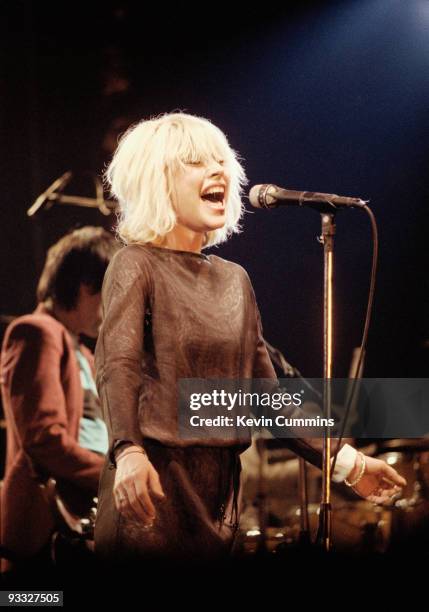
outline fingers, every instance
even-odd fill
[[[114,489],[114,496],[116,509],[125,516],[128,516],[129,512],[129,503],[127,491],[124,487],[118,487]]]
[[[114,495],[116,508],[125,516],[131,519],[137,520],[147,527],[151,525],[155,519],[156,513],[155,507],[150,495],[152,493],[155,499],[164,500],[165,496],[160,482],[159,475],[146,456],[144,456],[140,453],[127,453],[124,451],[120,458],[115,478]]]
[[[121,506],[122,500],[125,500],[125,497],[123,493],[117,489],[114,489],[114,496],[115,506],[118,511],[122,510],[121,509]]]
[[[367,500],[375,504],[392,505],[401,494],[402,488],[397,485],[393,485],[390,479],[383,478],[381,479],[378,487],[373,490],[371,494],[367,496]]]
[[[126,493],[121,495],[118,501],[114,502],[118,511],[122,515],[127,519],[131,521],[137,521],[143,525],[141,526],[147,527],[152,526],[154,519],[146,513],[140,501],[135,494],[130,496]]]
[[[366,498],[366,499],[375,505],[387,505],[387,503],[392,503],[391,498],[383,496],[384,495],[371,495]]]
[[[138,498],[141,505],[145,513],[149,518],[152,522],[155,518],[156,514],[155,508],[150,498],[147,486],[145,481],[139,480],[135,480],[134,485],[135,493]]]
[[[144,495],[143,497],[142,492],[138,487],[137,482],[133,482],[130,488],[129,493],[129,503],[133,512],[138,519],[147,526],[152,525],[155,518],[155,510],[151,503],[151,507],[148,507],[145,502]]]
[[[165,500],[165,494],[162,487],[158,473],[154,468],[149,471],[149,484],[151,492],[158,498],[161,500]]]
[[[401,487],[405,487],[407,483],[405,479],[397,473],[395,469],[394,469],[386,463],[383,466],[383,473],[384,477],[391,481],[393,483]]]
[[[394,495],[389,495],[387,491],[380,494],[375,494],[369,495],[366,499],[375,505],[383,505],[387,506],[391,505],[395,502],[396,496]]]
[[[145,480],[141,479],[132,480],[130,479],[115,487],[114,492],[115,504],[118,511],[131,520],[137,519],[147,526],[151,525],[155,519],[156,513],[155,508],[150,498]]]
[[[401,488],[396,486],[392,487],[390,487],[380,491],[380,495],[381,494],[385,496],[392,497],[398,495],[400,492],[401,494]]]

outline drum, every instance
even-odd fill
[[[359,554],[384,553],[388,551],[390,547],[392,524],[392,513],[390,509],[373,505],[363,499],[362,501],[345,502],[334,505],[332,516],[332,547],[333,551],[344,554]],[[237,548],[244,554],[257,554],[258,552],[277,553],[297,550],[301,545],[300,522],[300,506],[291,506],[288,512],[288,516],[284,524],[278,527],[268,526],[262,531],[256,523],[252,529],[240,530]],[[309,504],[309,515],[310,541],[314,543],[316,539],[319,521],[319,504]]]
[[[299,477],[299,463],[295,456],[280,448],[271,450],[263,457],[264,461],[261,465],[255,452],[254,456],[253,471],[248,470],[247,476],[244,480],[244,495],[245,505],[241,521],[238,547],[246,554],[254,554],[260,551],[271,553],[295,549],[300,546],[302,537],[300,532]],[[390,508],[379,507],[357,497],[347,486],[332,484],[332,535],[333,549],[343,553],[383,553],[389,549],[392,525],[392,512]],[[322,475],[320,470],[307,464],[307,488],[309,504],[308,508],[310,537],[312,543],[316,540],[319,518],[319,508],[322,486]],[[374,444],[361,450],[368,455],[374,454],[377,449]]]

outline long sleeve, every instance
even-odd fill
[[[103,458],[95,453],[80,447],[75,437],[70,433],[69,408],[66,403],[61,375],[63,355],[61,343],[48,327],[41,324],[25,322],[16,324],[10,333],[3,350],[2,360],[5,383],[5,390],[12,415],[10,426],[16,428],[24,450],[32,460],[37,470],[41,469],[51,476],[65,479],[82,487],[96,491],[103,462]]]
[[[259,309],[257,305],[252,286],[250,285],[252,300],[255,309],[257,330],[257,339],[255,353],[253,372],[253,378],[270,379],[277,379],[277,377],[265,344],[263,336],[263,331]],[[299,436],[291,438],[284,438],[284,444],[293,451],[314,465],[320,468],[322,467],[322,451],[323,443],[322,439],[316,438],[304,438]],[[334,482],[342,482],[350,472],[354,466],[356,458],[356,450],[343,440],[341,448],[338,453],[336,464],[333,476]],[[298,417],[303,415],[297,414],[288,414],[289,417],[297,416]],[[333,449],[336,449],[336,440],[333,440]]]
[[[114,450],[120,441],[129,441],[137,445],[142,444],[142,437],[139,426],[139,399],[145,376],[143,365],[144,359],[144,326],[146,307],[148,306],[151,287],[150,273],[141,252],[129,247],[118,252],[111,262],[106,274],[102,290],[103,320],[95,352],[96,382],[102,404],[104,417],[109,429],[110,445],[109,456],[114,464]]]

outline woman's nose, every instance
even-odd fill
[[[210,176],[224,175],[225,174],[225,170],[223,164],[215,160],[213,160],[210,164],[208,170],[209,177]]]

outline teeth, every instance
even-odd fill
[[[224,191],[224,190],[217,187],[212,187],[214,188],[211,188],[205,192],[204,191],[204,195],[211,194],[221,194],[223,197]]]

